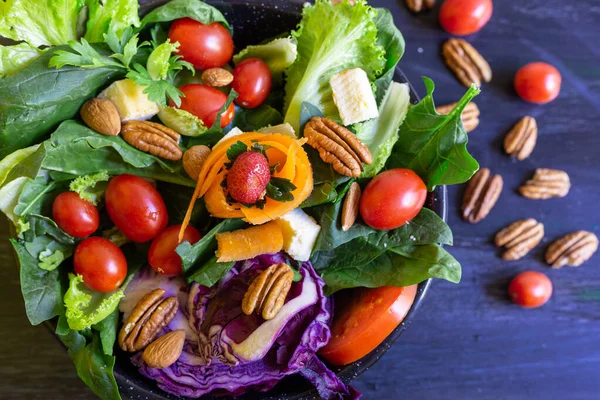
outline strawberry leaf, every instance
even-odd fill
[[[294,200],[294,195],[293,197],[292,191],[296,189],[296,187],[290,180],[283,178],[276,177],[272,177],[266,188],[266,196],[274,200],[281,202],[285,202]]]

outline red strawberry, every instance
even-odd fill
[[[252,151],[246,151],[238,156],[235,160],[227,175],[227,188],[230,196],[238,202],[246,204],[254,204],[261,198],[271,177],[268,161],[264,155],[260,153]]]

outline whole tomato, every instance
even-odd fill
[[[233,41],[229,31],[218,22],[214,22],[208,25],[189,18],[183,18],[175,21],[171,26],[168,36],[172,43],[179,42],[180,46],[177,53],[182,56],[183,60],[190,62],[196,69],[203,70],[216,67],[221,67],[229,62],[232,57],[234,49]]]
[[[235,101],[240,107],[248,108],[254,108],[262,104],[266,99],[270,92],[272,84],[272,78],[270,70],[265,62],[256,58],[251,58],[243,61],[237,65],[233,71],[233,75],[234,79],[232,83],[232,88],[239,94]]]
[[[105,197],[106,209],[111,220],[124,235],[133,242],[140,243],[146,242],[152,239],[167,226],[168,218],[167,210],[164,202],[158,191],[147,181],[137,176],[125,174],[111,179],[106,190]]]
[[[514,82],[515,89],[517,93],[522,99],[532,103],[541,104],[547,103],[557,98],[560,92],[562,80],[560,72],[553,66],[549,64],[541,62],[535,62],[526,65],[519,69],[515,77]]]
[[[534,271],[527,271],[517,275],[510,283],[508,291],[511,298],[514,303],[526,308],[535,308],[540,307],[548,301],[552,295],[553,289],[552,283],[548,277],[542,273]]]
[[[427,189],[423,181],[416,173],[408,169],[398,168],[385,171],[376,176],[366,187],[360,199],[360,214],[365,223],[376,229],[386,230],[398,228],[414,218],[422,208],[427,196]]]
[[[202,84],[187,84],[178,89],[185,95],[181,99],[181,103],[180,108],[194,115],[203,121],[206,126],[210,128],[215,123],[218,112],[223,107],[228,97],[220,91],[212,87]],[[221,116],[221,128],[227,126],[233,118],[235,111],[233,102]],[[170,101],[170,106],[175,107],[174,103]]]
[[[491,17],[493,12],[493,7],[492,0],[447,0],[441,5],[439,20],[443,29],[452,34],[462,36],[472,34],[480,30],[487,24]]]
[[[76,192],[64,192],[57,196],[53,203],[52,209],[53,219],[59,227],[65,232],[70,235],[78,238],[82,238],[88,236],[96,231],[99,225],[99,215],[98,210],[94,205],[87,201],[82,199]]]
[[[83,279],[83,283],[89,288],[95,291],[107,293],[116,290],[125,280],[127,273],[127,261],[122,251],[114,244],[108,240],[101,237],[91,237],[82,241],[77,247],[74,253],[73,260],[75,273],[81,275]]]
[[[174,251],[179,244],[178,236],[181,225],[175,225],[167,228],[160,233],[152,242],[148,255],[148,261],[152,268],[161,274],[170,275],[178,275],[182,273],[182,262],[181,257]],[[182,241],[187,241],[192,244],[198,242],[202,236],[198,230],[191,226],[187,226]]]

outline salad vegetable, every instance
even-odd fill
[[[140,18],[136,0],[43,1],[35,9],[15,0],[0,3],[0,35],[22,42],[0,49],[0,207],[17,231],[11,241],[19,260],[21,286],[28,318],[33,325],[56,319],[56,334],[66,346],[81,379],[104,400],[121,399],[113,371],[116,362],[132,362],[143,375],[174,396],[199,397],[205,394],[237,396],[250,391],[267,391],[293,373],[306,377],[324,399],[354,399],[360,394],[340,380],[321,359],[337,365],[354,362],[373,350],[396,328],[410,309],[418,284],[432,277],[459,282],[461,266],[442,246],[452,246],[452,232],[445,222],[423,204],[436,186],[466,182],[480,167],[466,149],[468,139],[460,115],[479,89],[471,87],[454,109],[443,115],[436,113],[432,81],[424,77],[428,96],[411,105],[409,85],[393,81],[395,69],[404,52],[404,40],[388,10],[371,8],[364,0],[335,2],[320,0],[304,8],[297,29],[234,51],[235,32],[221,11],[199,0],[173,0]],[[225,83],[207,78],[212,75],[228,77]],[[114,345],[131,354],[116,356]]]

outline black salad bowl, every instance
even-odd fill
[[[300,19],[303,2],[281,0],[263,1],[248,0],[244,1],[207,1],[221,10],[234,29],[234,40],[237,51],[250,44],[256,44],[281,33],[295,28]],[[128,353],[118,353],[114,371],[120,390],[124,398],[158,400],[178,398],[160,390],[154,382],[144,378],[130,362]],[[342,367],[332,367],[333,371],[346,383],[358,377],[376,362],[398,339],[411,322],[413,316],[421,304],[430,285],[430,280],[420,283],[415,300],[404,321],[375,349],[360,360]],[[312,386],[301,377],[290,376],[281,381],[273,390],[267,393],[249,393],[239,398],[244,400],[257,399],[287,399],[314,399],[319,398]],[[442,185],[429,195],[426,205],[446,220],[446,188]],[[162,0],[140,0],[142,13],[146,13],[152,9],[169,1]],[[399,82],[408,82],[401,71],[397,68],[394,79]],[[411,99],[414,103],[419,99],[411,86]],[[217,399],[206,395],[203,399]]]

